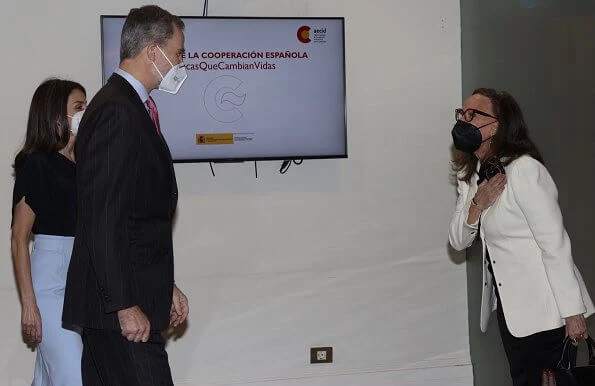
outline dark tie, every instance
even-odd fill
[[[149,96],[145,103],[146,103],[150,117],[154,123],[156,128],[156,132],[160,133],[159,115],[158,114],[157,107],[152,97],[150,96]]]

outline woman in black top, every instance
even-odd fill
[[[72,116],[86,108],[86,91],[79,83],[58,79],[49,79],[42,83],[34,93],[29,112],[25,144],[15,158],[14,167],[15,182],[13,194],[13,210],[11,247],[22,310],[21,319],[23,336],[26,342],[37,346],[37,353],[33,386],[58,385],[81,385],[81,364],[82,344],[80,335],[75,332],[62,328],[61,317],[66,277],[74,239],[76,218],[76,205],[74,141]],[[34,238],[33,250],[29,253],[29,244],[33,234]]]

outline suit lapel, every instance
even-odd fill
[[[157,132],[154,122],[152,121],[148,112],[144,104],[136,91],[124,78],[117,74],[113,74],[107,82],[112,82],[120,88],[128,97],[140,117],[142,117],[139,123],[139,130],[146,135],[156,151],[159,157],[171,167],[172,159],[169,149],[161,133]]]

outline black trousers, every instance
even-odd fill
[[[158,333],[153,333],[147,343],[138,343],[130,342],[117,331],[89,329],[83,329],[82,377],[84,386],[174,386],[169,365],[163,337]]]
[[[510,367],[510,372],[513,382],[513,386],[542,386],[542,374],[544,369],[555,369],[562,355],[565,336],[565,327],[561,327],[556,329],[540,332],[526,337],[518,338],[513,336],[508,330],[499,296],[498,301],[497,317],[501,337]],[[571,362],[574,364],[576,360],[576,347],[571,345]]]
[[[518,338],[512,335],[507,327],[499,292],[489,253],[485,252],[489,272],[491,273],[497,299],[497,317],[500,334],[509,364],[513,386],[542,386],[542,374],[545,369],[554,370],[561,358],[564,346],[565,332],[565,327],[540,332],[526,337]],[[576,361],[576,346],[570,346],[570,359],[573,366]]]

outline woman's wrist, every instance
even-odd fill
[[[27,301],[22,303],[22,308],[25,309],[37,309],[38,307],[36,302],[34,301]]]
[[[36,299],[35,295],[31,294],[33,295],[23,295],[21,298],[21,304],[23,308],[36,308],[37,306]]]
[[[473,197],[471,201],[471,208],[475,208],[476,210],[480,211],[480,212],[484,210],[476,201],[474,197]]]

